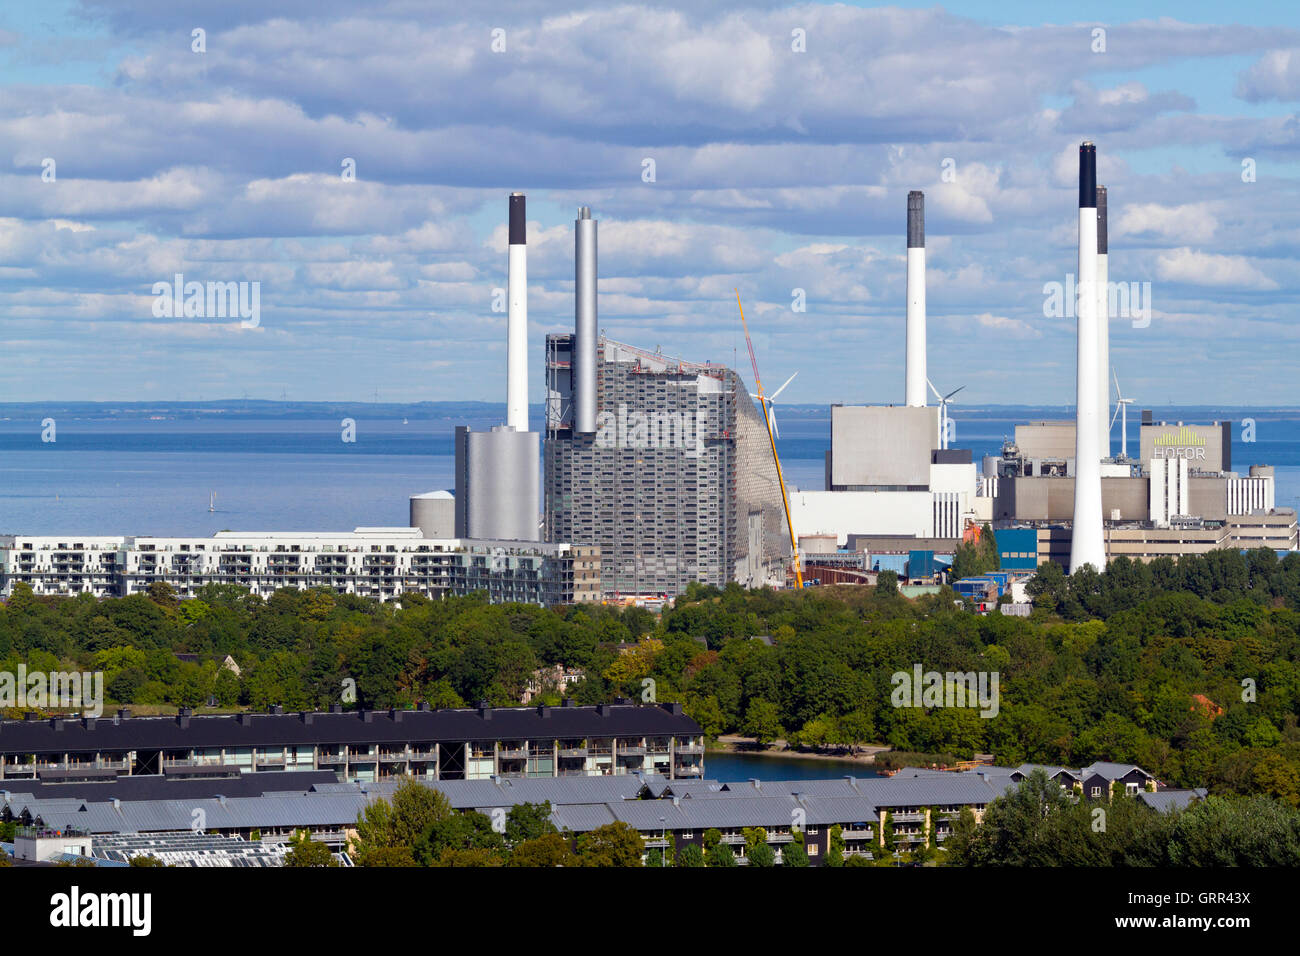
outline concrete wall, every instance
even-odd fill
[[[1140,459],[1145,462],[1156,457],[1175,457],[1187,459],[1192,470],[1211,471],[1231,471],[1231,427],[1229,422],[1212,425],[1193,425],[1170,423],[1140,425]]]
[[[937,446],[938,428],[938,407],[832,406],[832,425],[831,480],[835,487],[885,486],[925,487],[930,479],[931,451]]]
[[[998,494],[993,510],[995,520],[1036,520],[1067,521],[1072,519],[1074,502],[1074,478],[1057,478],[1022,477],[998,479]],[[1110,522],[1114,510],[1119,509],[1121,520],[1147,520],[1149,507],[1148,478],[1102,478],[1103,519]]]
[[[838,492],[813,491],[790,493],[791,513],[796,535],[835,535],[838,545],[846,544],[849,534],[866,534],[931,537],[933,520],[932,497],[929,491],[913,492]]]
[[[973,496],[976,489],[977,466],[970,462],[962,464],[936,464],[930,466],[929,485],[931,491],[940,492],[958,492]]]
[[[1015,441],[1024,458],[1070,459],[1075,457],[1075,423],[1071,421],[1043,421],[1015,425]]]

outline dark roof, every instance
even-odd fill
[[[0,722],[0,754],[81,753],[101,751],[300,745],[479,741],[505,739],[538,739],[657,735],[701,735],[701,726],[681,712],[680,705],[611,704],[594,707],[548,707],[385,711],[331,713],[192,716],[184,728],[176,717],[103,717],[95,721],[77,719]]]
[[[126,801],[205,798],[221,795],[229,797],[259,796],[264,793],[305,791],[313,787],[338,783],[338,775],[333,771],[249,772],[234,778],[174,779],[157,775],[123,776],[107,782],[49,783],[27,779],[11,779],[0,782],[0,789],[11,794],[29,794],[39,800],[72,799],[91,801],[109,801],[115,798]]]

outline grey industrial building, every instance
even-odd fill
[[[691,581],[720,586],[734,580],[750,587],[782,583],[790,544],[783,517],[780,492],[764,422],[738,374],[727,367],[666,357],[601,337],[595,347],[596,431],[583,433],[575,428],[575,405],[582,388],[575,388],[573,334],[552,334],[546,340],[547,405],[544,462],[544,520],[546,540],[600,548],[601,589],[605,595],[676,595]]]
[[[1138,458],[1128,458],[1124,451],[1101,462],[1102,534],[1107,560],[1122,556],[1140,560],[1203,553],[1220,548],[1294,550],[1300,545],[1295,510],[1275,506],[1275,469],[1264,465],[1250,465],[1244,473],[1233,469],[1231,456],[1232,424],[1223,420],[1207,424],[1156,421],[1145,411],[1138,432]],[[1038,528],[1039,560],[1068,561],[1072,538],[1075,473],[1075,423],[1071,421],[1037,421],[1016,425],[1015,440],[1005,443],[1002,455],[985,457],[981,481],[983,494],[992,499],[995,528]]]

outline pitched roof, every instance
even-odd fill
[[[192,716],[184,728],[176,717],[101,718],[97,721],[67,720],[0,721],[0,753],[89,753],[99,751],[206,748],[274,747],[328,743],[355,744],[573,738],[617,736],[698,736],[703,730],[676,705],[607,704],[594,707],[530,707],[471,709],[385,711],[296,714],[216,715]]]
[[[1205,799],[1208,793],[1204,787],[1188,790],[1163,790],[1152,793],[1148,792],[1140,792],[1137,796],[1140,801],[1152,809],[1162,813],[1185,809],[1195,801]]]
[[[1149,773],[1136,765],[1106,762],[1096,762],[1083,768],[1081,772],[1082,776],[1100,775],[1106,779],[1111,781],[1119,779],[1135,770],[1147,777],[1152,777]]]

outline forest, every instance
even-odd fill
[[[210,587],[182,602],[163,585],[144,595],[113,599],[37,597],[20,585],[0,610],[0,670],[102,670],[110,705],[304,709],[339,703],[361,707],[518,704],[538,668],[562,666],[586,675],[568,691],[581,704],[615,699],[680,701],[710,736],[733,733],[814,748],[883,743],[901,751],[992,756],[999,765],[1035,762],[1078,767],[1099,760],[1136,763],[1170,786],[1203,786],[1218,794],[1265,794],[1296,807],[1300,797],[1300,554],[1225,551],[1145,564],[1116,559],[1103,573],[1066,574],[1045,564],[1030,586],[1035,608],[1030,618],[973,614],[948,591],[909,601],[885,575],[877,587],[817,587],[798,592],[692,586],[659,616],[642,609],[585,605],[560,608],[488,604],[481,596],[433,601],[414,594],[386,604],[322,590],[283,590],[264,600],[230,587]],[[890,677],[918,666],[927,671],[998,673],[1001,703],[994,718],[968,707],[894,707]],[[537,700],[558,701],[558,691],[544,688]],[[239,672],[221,664],[228,654]]]

